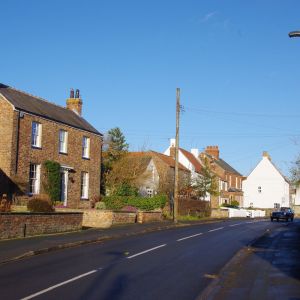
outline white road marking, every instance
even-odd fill
[[[156,247],[143,251],[139,253],[137,253],[133,255],[127,257],[127,259],[130,259],[146,253],[150,252],[163,247],[167,245],[168,244],[163,244],[161,245],[160,245]]]
[[[244,223],[239,223],[235,224],[229,225],[230,227],[239,226],[237,225],[242,225]]]
[[[212,232],[220,230],[224,228],[225,227],[222,227],[214,229],[208,231],[208,232]]]
[[[28,300],[36,297],[40,295],[48,292],[59,287],[67,284],[74,281],[92,274],[96,272],[100,269],[102,268],[100,268],[97,270],[93,270],[91,271],[80,275],[72,278],[70,279],[55,285],[48,288],[40,291],[36,293],[23,298],[20,300]]]
[[[177,240],[178,242],[181,241],[191,238],[202,235],[204,233],[197,233],[199,234],[195,234],[190,236],[184,237],[180,239]]]

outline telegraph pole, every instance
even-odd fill
[[[179,163],[178,159],[179,139],[179,127],[180,107],[180,88],[177,88],[176,91],[176,132],[175,151],[175,172],[174,191],[174,205],[173,210],[174,208],[173,215],[173,219],[174,223],[177,223],[178,209],[178,198],[179,186],[178,188],[179,182]]]

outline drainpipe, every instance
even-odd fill
[[[19,148],[19,139],[20,129],[19,131],[20,125],[20,118],[23,118],[24,114],[22,113],[24,112],[18,111],[17,129],[16,142],[16,149],[15,166],[15,175],[17,174],[18,168],[18,164]]]

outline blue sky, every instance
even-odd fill
[[[83,114],[98,130],[104,133],[111,128],[118,126],[123,131],[132,150],[151,149],[162,152],[168,147],[169,141],[175,134],[175,99],[177,86],[181,89],[181,104],[185,107],[181,117],[180,146],[188,150],[195,148],[203,149],[208,145],[219,145],[222,158],[246,176],[260,159],[262,151],[266,150],[280,169],[287,175],[290,163],[300,151],[300,131],[299,127],[300,111],[300,39],[288,39],[288,31],[300,29],[300,2],[296,0],[254,0],[250,1],[228,0],[188,0],[182,1],[172,0],[66,1],[13,0],[1,2],[0,82],[42,97],[64,106],[71,87],[80,89],[84,100]]]

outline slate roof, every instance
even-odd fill
[[[99,135],[103,135],[99,132],[83,118],[72,111],[66,108],[57,105],[40,98],[21,91],[15,89],[6,85],[0,83],[0,94],[6,99],[18,110],[22,111],[38,116],[71,126],[72,127],[86,131]]]
[[[238,175],[238,176],[242,176],[242,174],[241,174],[236,170],[232,167],[226,162],[222,159],[221,158],[217,159],[210,155],[206,153],[204,154],[206,155],[214,160],[215,163],[219,165],[222,169],[230,173],[232,173]]]
[[[194,155],[190,152],[184,149],[180,148],[179,149],[183,154],[195,168],[195,171],[200,174],[202,170],[202,166],[201,164]]]

